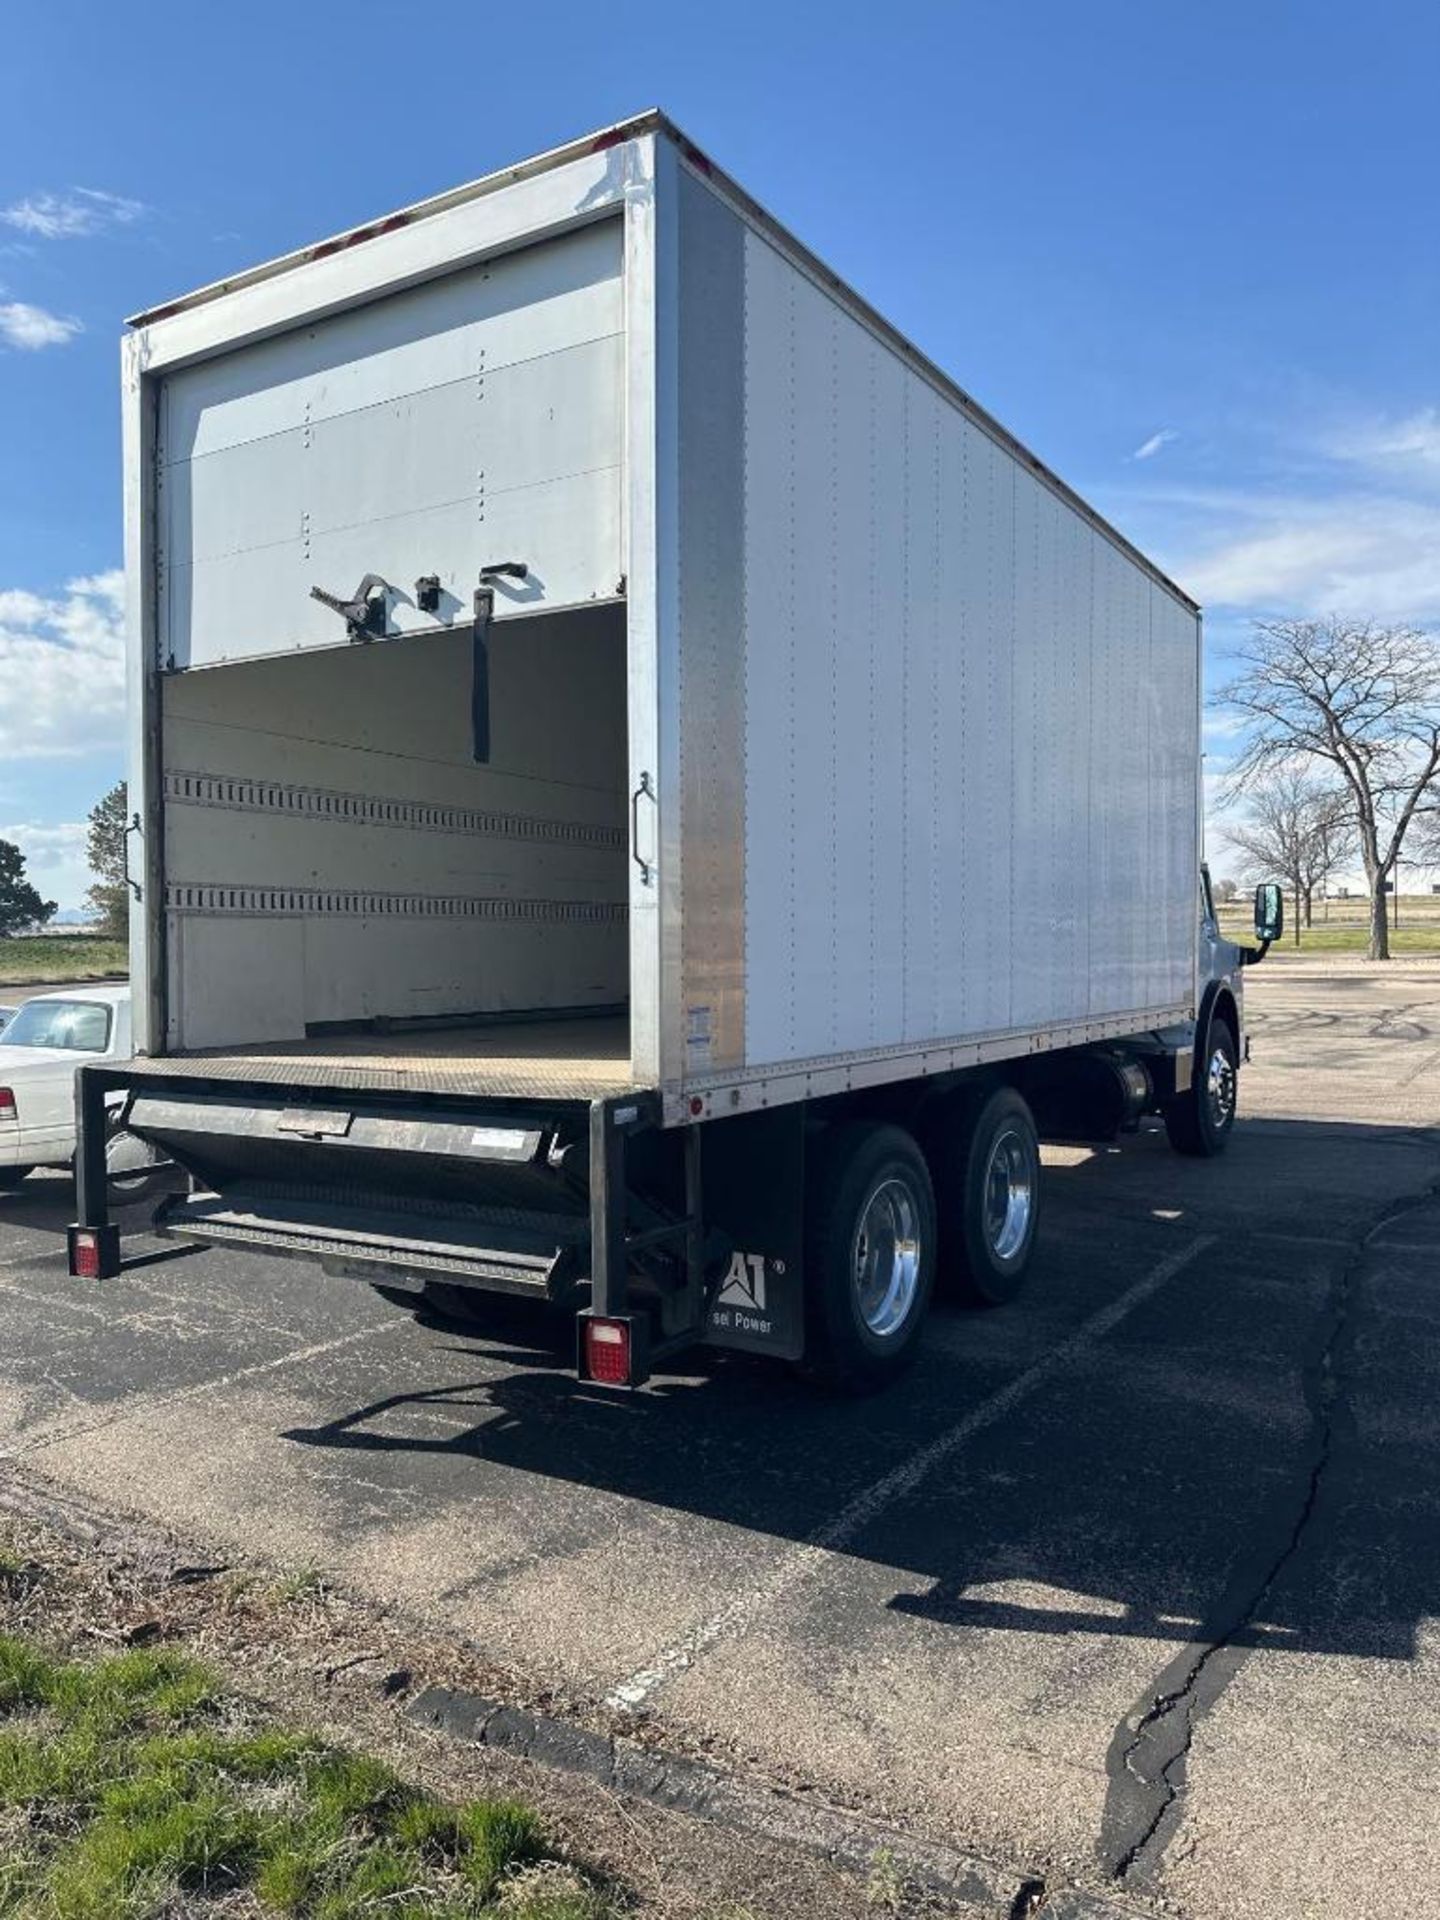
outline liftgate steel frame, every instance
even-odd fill
[[[684,1212],[680,1218],[632,1232],[627,1147],[632,1137],[661,1123],[659,1096],[648,1093],[613,1094],[586,1102],[489,1095],[468,1097],[420,1091],[366,1093],[366,1100],[381,1106],[472,1112],[477,1121],[537,1122],[550,1131],[558,1119],[585,1117],[588,1132],[589,1268],[590,1302],[582,1317],[625,1321],[630,1324],[637,1385],[648,1371],[649,1362],[693,1344],[704,1330],[705,1252],[700,1128],[684,1128]],[[115,1278],[124,1270],[118,1225],[111,1217],[106,1148],[114,1112],[110,1097],[116,1092],[164,1092],[174,1088],[170,1075],[92,1064],[77,1069],[75,1085],[76,1133],[76,1218],[67,1235],[70,1273],[97,1280]],[[683,1286],[662,1300],[660,1335],[650,1334],[647,1313],[634,1314],[629,1293],[631,1256],[679,1240],[682,1245]],[[273,1097],[286,1088],[186,1075],[188,1094]],[[268,1251],[283,1255],[289,1250],[278,1245]],[[94,1250],[82,1260],[81,1247]],[[418,1261],[409,1270],[423,1273]]]

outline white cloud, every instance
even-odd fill
[[[1264,612],[1281,611],[1313,615],[1328,612],[1387,620],[1440,621],[1440,506],[1423,499],[1365,493],[1338,493],[1321,498],[1257,498],[1247,503],[1229,537],[1214,541],[1179,565],[1179,578],[1207,605]]]
[[[32,351],[66,343],[83,329],[79,321],[54,314],[45,309],[23,302],[0,302],[0,342],[17,349]]]
[[[0,838],[17,844],[25,857],[27,877],[45,899],[53,899],[63,913],[85,907],[85,895],[94,878],[89,868],[86,849],[88,827],[86,822],[39,823],[25,822],[0,825]]]
[[[1222,743],[1233,740],[1244,732],[1248,723],[1243,716],[1222,709],[1206,709],[1204,726],[1207,748],[1212,741],[1218,747]]]
[[[122,737],[124,706],[123,575],[119,570],[73,580],[57,595],[45,596],[26,589],[0,589],[0,766],[26,761],[114,752]]]
[[[98,190],[74,188],[62,193],[42,192],[18,200],[0,210],[0,222],[16,230],[46,240],[89,237],[104,230],[132,224],[147,212],[143,202]]]
[[[1180,437],[1176,430],[1165,428],[1154,433],[1132,452],[1130,458],[1134,461],[1144,461],[1152,458],[1168,445],[1176,441]]]
[[[1429,468],[1440,471],[1440,409],[1430,405],[1398,419],[1379,417],[1345,429],[1333,438],[1327,449],[1338,459],[1380,469]]]

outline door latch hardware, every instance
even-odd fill
[[[366,573],[350,600],[343,599],[318,586],[312,586],[310,596],[340,615],[346,622],[348,638],[353,642],[367,643],[373,639],[386,637],[389,585],[383,578],[372,573]]]

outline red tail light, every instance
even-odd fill
[[[118,1226],[113,1222],[97,1228],[89,1228],[76,1225],[68,1228],[68,1263],[71,1276],[91,1280],[106,1280],[121,1273],[121,1252]]]
[[[0,1087],[0,1122],[7,1121],[15,1121],[17,1117],[17,1108],[14,1094],[12,1089],[8,1087]]]
[[[70,1259],[71,1276],[98,1280],[101,1276],[100,1242],[98,1234],[90,1230],[76,1229],[71,1236]]]
[[[628,1323],[619,1320],[589,1319],[584,1322],[584,1352],[585,1372],[588,1378],[602,1384],[629,1385],[631,1370],[630,1329]]]

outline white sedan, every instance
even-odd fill
[[[26,999],[0,1033],[0,1189],[16,1187],[37,1166],[70,1167],[75,1151],[74,1080],[77,1066],[101,1058],[127,1059],[132,1050],[128,986],[96,986],[53,991]]]

